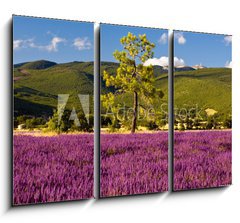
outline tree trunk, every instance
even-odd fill
[[[138,95],[136,91],[134,91],[134,97],[133,112],[133,117],[132,124],[131,133],[135,133],[135,130],[137,126],[137,122],[138,108]]]

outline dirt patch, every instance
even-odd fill
[[[205,113],[206,112],[208,116],[212,116],[217,113],[219,112],[215,110],[210,108],[206,108],[208,109],[205,109]]]

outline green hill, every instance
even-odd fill
[[[42,116],[52,115],[53,109],[57,107],[57,102],[58,94],[70,94],[67,107],[69,110],[74,106],[76,110],[81,110],[81,106],[79,101],[78,94],[90,94],[90,113],[93,113],[93,62],[75,62],[59,64],[41,69],[38,66],[32,66],[32,62],[26,63],[14,69],[14,111],[15,115],[19,115],[26,114]],[[44,62],[45,65],[50,63]],[[38,63],[34,62],[35,65]]]
[[[44,69],[48,68],[57,64],[57,63],[49,61],[43,60],[38,60],[40,61],[27,62],[14,65],[15,68],[28,69]]]
[[[81,108],[77,94],[91,94],[91,103],[90,105],[91,113],[93,113],[93,69],[94,65],[93,62],[73,62],[61,64],[57,64],[53,62],[45,61],[35,61],[14,66],[14,109],[15,115],[25,114],[38,115],[51,115],[53,109],[57,107],[57,102],[58,94],[70,94],[69,101],[66,107],[70,109],[74,106],[77,110]],[[225,68],[206,68],[204,69],[175,72],[174,91],[175,98],[174,103],[176,108],[189,108],[198,106],[198,108],[204,110],[208,108],[213,109],[224,114],[231,114],[231,69]],[[167,71],[159,66],[154,66],[154,74],[156,78],[156,86],[164,91],[164,96],[161,100],[156,100],[154,105],[156,109],[160,109],[160,106],[168,101],[168,78]],[[105,69],[114,76],[118,67],[118,63],[108,62],[101,62],[101,75]],[[118,102],[125,102],[125,105],[130,107],[132,104],[132,94],[118,96]],[[114,92],[114,88],[106,88],[104,81],[102,79],[101,84],[101,93]]]
[[[231,101],[231,84],[232,80],[231,69],[227,68],[207,68],[193,71],[181,72],[175,72],[174,93],[175,98],[174,101],[175,107],[179,108],[190,107],[194,107],[198,106],[198,109],[202,109],[203,111],[207,109],[212,109],[220,113],[227,114],[231,114],[231,108],[232,110]]]
[[[174,72],[174,105],[175,109],[196,109],[202,113],[206,114],[205,109],[212,109],[216,111],[220,114],[227,115],[231,114],[232,107],[231,104],[231,69],[227,68],[205,68],[196,70],[194,69],[188,69],[185,71],[178,71],[178,70]],[[156,101],[154,106],[158,111],[162,104],[168,104],[168,75],[165,70],[158,66],[154,66],[154,74],[156,78],[156,87],[161,89],[164,93],[164,97],[160,100]],[[125,95],[117,96],[117,102],[120,103],[124,101],[126,106],[132,106],[132,95],[128,94]],[[117,65],[112,63],[110,63],[108,67],[106,62],[104,62],[101,71],[105,69],[111,74],[115,74]],[[103,93],[107,92],[103,81],[102,86],[102,91]],[[164,106],[164,111],[167,111],[167,105]],[[112,88],[108,88],[108,91],[113,91]]]

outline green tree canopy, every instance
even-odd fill
[[[123,46],[123,50],[121,51],[116,50],[113,54],[114,57],[120,64],[115,75],[111,75],[106,71],[104,71],[103,76],[107,87],[114,86],[116,91],[119,93],[133,93],[133,115],[132,119],[131,132],[134,133],[137,126],[137,120],[139,97],[140,97],[147,101],[151,104],[156,96],[163,97],[163,92],[154,86],[155,77],[154,79],[153,67],[152,65],[146,66],[144,64],[147,60],[153,57],[153,48],[156,46],[148,40],[145,34],[136,36],[129,32],[128,35],[121,38],[120,41]],[[103,106],[106,106],[114,103],[114,97],[113,93],[109,93],[102,96]]]

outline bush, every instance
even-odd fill
[[[223,122],[223,126],[226,128],[232,128],[232,118],[230,117],[226,117]]]
[[[193,127],[193,121],[191,119],[187,118],[186,119],[186,129],[191,130]]]
[[[46,122],[46,120],[44,118],[40,117],[33,117],[22,115],[24,116],[19,116],[15,118],[14,119],[14,127],[17,128],[18,126],[19,125],[24,124],[26,129],[33,129],[38,127],[38,128],[40,127],[41,128],[45,126]]]
[[[206,127],[204,128],[208,129],[212,129],[213,127],[213,123],[208,121],[206,124]]]
[[[207,120],[206,127],[206,129],[217,129],[218,125],[218,121],[217,120],[218,116],[214,115],[213,116],[209,116]]]
[[[159,127],[163,127],[167,124],[167,120],[165,119],[159,119],[161,120],[157,120],[156,123]]]
[[[200,123],[199,119],[195,118],[193,122],[193,127],[195,127],[195,129],[199,129],[200,127]]]
[[[58,120],[58,114],[56,110],[55,110],[53,115],[52,117],[47,124],[49,129],[49,130],[59,132],[57,133],[72,131],[78,131],[91,132],[93,131],[94,119],[93,115],[91,114],[90,114],[87,116],[81,112],[78,113],[76,119],[70,121],[71,115],[73,119],[74,118],[72,112],[71,112],[68,110],[64,111],[64,112],[62,115],[60,120]]]
[[[108,126],[109,128],[109,132],[115,132],[122,127],[121,126],[121,125],[119,120],[115,118],[116,119],[114,119],[112,124]]]
[[[158,126],[155,121],[149,121],[147,127],[149,130],[157,130],[158,128]]]
[[[14,119],[14,128],[17,128],[19,126],[17,125],[24,124],[25,124],[27,119],[28,119],[28,117],[24,115],[20,115],[22,116],[15,116]]]
[[[185,127],[183,123],[181,122],[179,125],[179,131],[184,131],[185,129]]]
[[[112,121],[110,117],[105,115],[101,115],[101,126],[104,127],[109,127],[107,126],[112,125]]]

